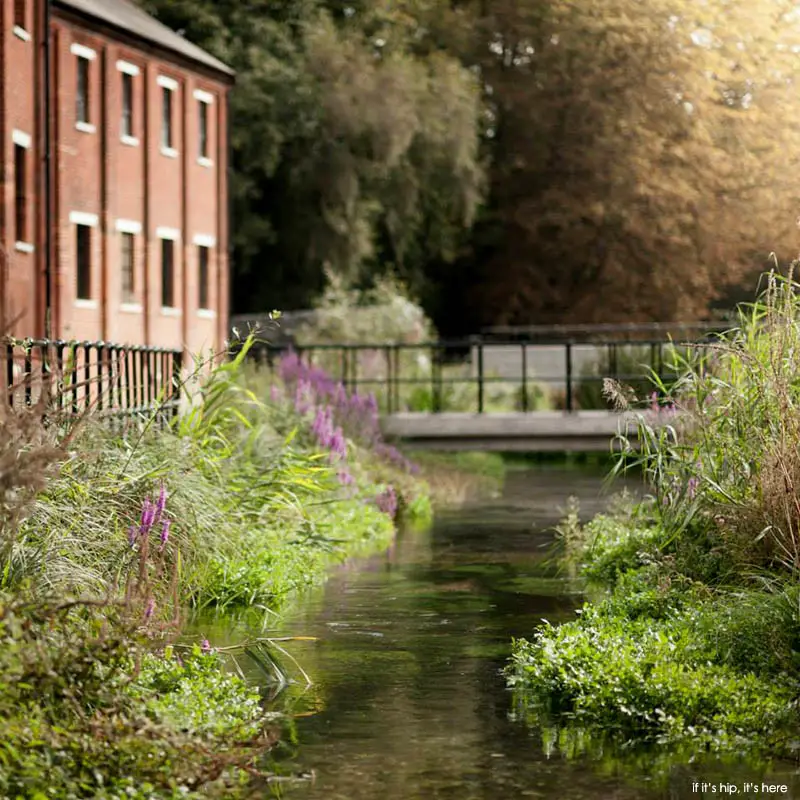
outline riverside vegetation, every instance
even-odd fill
[[[271,390],[247,373],[244,361],[251,337],[233,360],[215,366],[192,394],[190,408],[165,430],[156,430],[155,417],[122,433],[112,433],[89,415],[76,422],[50,413],[42,425],[43,406],[13,412],[4,406],[0,420],[0,649],[0,798],[151,798],[243,796],[255,785],[271,779],[265,758],[275,739],[257,692],[225,666],[226,653],[216,651],[208,641],[186,642],[180,632],[186,609],[250,607],[270,614],[295,592],[323,580],[327,567],[360,550],[387,545],[397,519],[423,519],[430,514],[429,488],[413,463],[380,439],[374,399],[346,393],[340,385],[290,354],[284,358]],[[260,640],[260,663],[268,664],[276,651]]]
[[[638,503],[624,498],[583,526],[573,504],[557,531],[564,563],[574,576],[582,578],[598,596],[583,607],[576,619],[559,626],[544,625],[528,640],[515,641],[507,678],[515,690],[516,715],[543,729],[546,745],[574,755],[585,751],[643,753],[650,769],[667,766],[678,752],[694,760],[707,753],[718,759],[743,758],[765,761],[796,757],[800,676],[800,382],[800,284],[770,274],[767,289],[755,303],[742,309],[737,327],[674,366],[679,377],[672,387],[656,383],[651,407],[638,415],[639,451],[623,451],[611,475],[639,466],[651,493]],[[624,387],[608,383],[607,392],[623,408],[635,400]]]

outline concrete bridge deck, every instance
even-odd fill
[[[381,426],[385,437],[417,448],[455,451],[478,450],[543,452],[610,452],[613,437],[619,432],[625,433],[632,444],[636,445],[636,423],[634,414],[605,411],[547,412],[474,414],[470,413],[397,413],[382,417]]]

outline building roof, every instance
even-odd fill
[[[74,12],[95,19],[201,64],[230,76],[234,74],[232,69],[151,16],[129,0],[55,0],[56,4]]]

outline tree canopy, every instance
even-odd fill
[[[797,121],[800,15],[788,0],[629,0],[273,0],[146,0],[146,6],[166,23],[229,63],[239,72],[233,99],[235,277],[237,311],[306,306],[322,291],[326,269],[362,287],[390,271],[410,285],[444,332],[472,332],[484,324],[698,318],[729,287],[752,281],[774,251],[781,260],[794,256],[798,210],[794,173],[800,149]]]
[[[479,160],[479,84],[456,58],[441,51],[418,51],[414,45],[420,31],[415,14],[425,3],[376,2],[361,10],[343,3],[300,0],[238,2],[234,0],[146,0],[147,9],[236,68],[239,80],[232,98],[233,193],[238,300],[271,307],[304,305],[321,287],[326,268],[355,282],[393,267],[412,270],[431,259],[447,258],[473,221],[485,178]]]
[[[797,192],[793,172],[800,150],[797,134],[796,23],[785,16],[792,4],[766,0],[710,0],[703,4],[673,0],[648,0],[646,11],[637,0],[550,0],[546,3],[495,0],[475,36],[491,119],[491,191],[487,211],[476,228],[469,257],[474,282],[467,300],[483,322],[629,321],[703,317],[712,299],[728,285],[749,279],[766,264],[770,251],[789,257],[796,241]]]

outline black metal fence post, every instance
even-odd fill
[[[383,348],[386,370],[387,381],[385,389],[385,406],[387,414],[393,414],[393,369],[391,351],[391,349],[388,345]]]
[[[430,349],[430,369],[431,391],[431,409],[433,413],[439,413],[441,410],[441,377],[438,373],[438,366],[439,352],[437,347],[434,344]]]
[[[565,400],[566,410],[569,412],[573,411],[574,402],[573,399],[573,388],[572,381],[573,375],[572,342],[567,342],[565,345],[566,371],[566,393]]]
[[[477,369],[478,391],[478,413],[480,414],[484,413],[484,360],[483,343],[482,339],[475,339],[475,346],[477,349]]]
[[[610,343],[609,364],[611,376],[616,380],[620,380],[619,369],[618,349],[616,343]]]
[[[400,411],[400,397],[401,367],[400,350],[399,345],[393,345],[394,369],[394,400],[393,405],[395,413],[396,412]]]
[[[84,390],[83,394],[84,400],[84,412],[87,412],[91,407],[91,375],[90,370],[91,350],[91,346],[89,342],[84,342],[83,346],[84,356]]]
[[[79,413],[78,390],[78,347],[75,341],[70,344],[70,362],[72,405],[72,412],[74,416]]]
[[[173,354],[172,371],[172,391],[171,395],[172,401],[172,414],[173,418],[177,418],[180,411],[180,403],[183,369],[183,362],[184,358],[183,349]]]
[[[527,347],[524,341],[521,346],[522,372],[522,387],[521,398],[522,412],[526,413],[528,410],[527,370]]]
[[[32,397],[32,382],[31,378],[32,374],[32,365],[31,352],[33,345],[28,343],[25,350],[23,374],[24,388],[25,405],[31,407]]]
[[[6,347],[6,388],[8,405],[13,408],[14,404],[14,348],[13,344],[8,344]]]

